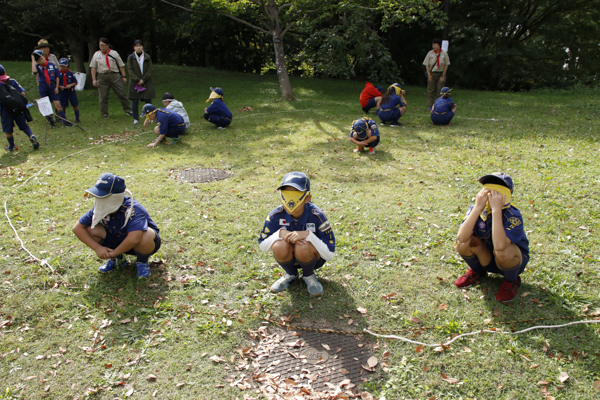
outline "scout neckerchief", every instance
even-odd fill
[[[67,70],[63,72],[63,87],[65,87],[66,89],[67,83],[67,73],[70,72],[68,68],[67,69]]]
[[[437,56],[437,66],[438,70],[440,68],[440,64],[439,60],[441,51],[441,49],[439,50],[434,50],[434,52]]]
[[[224,97],[220,95],[213,91],[212,91],[208,100],[206,101],[207,103],[211,101],[212,100],[218,99],[222,99]]]
[[[492,191],[496,191],[505,196],[505,203],[502,209],[506,209],[510,207],[511,203],[511,197],[512,197],[510,189],[505,186],[501,185],[493,184],[484,184],[482,188]],[[485,207],[482,211],[480,215],[481,218],[484,222],[490,216],[491,212],[491,207],[488,200]]]
[[[303,191],[281,190],[280,193],[282,203],[286,211],[291,215],[299,206],[303,205],[306,198],[306,196],[310,195],[310,191]]]
[[[45,65],[40,65],[44,73],[45,79],[48,86],[51,86],[49,74],[47,69],[48,63],[48,61],[47,60]]]
[[[106,64],[109,71],[110,71],[111,67],[110,68],[109,57],[109,53],[111,50],[109,49],[106,53],[101,51],[101,53],[105,55],[106,59]]]

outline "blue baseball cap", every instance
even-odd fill
[[[453,90],[448,87],[443,87],[440,92],[440,95],[448,94]]]
[[[45,56],[44,55],[42,50],[37,49],[35,50],[34,50],[32,54],[34,57],[36,61],[41,57]]]
[[[379,92],[383,92],[383,87],[381,85],[377,85],[379,86],[376,86],[376,88]]]
[[[103,173],[98,179],[93,187],[86,190],[86,192],[97,198],[105,198],[113,194],[119,194],[125,192],[126,187],[124,179],[111,173]]]
[[[365,120],[363,119],[359,119],[355,121],[354,122],[352,126],[352,131],[357,134],[357,138],[360,140],[363,140],[367,138],[367,134],[368,126]]]
[[[156,111],[156,107],[153,104],[147,103],[143,106],[142,111],[140,117],[144,117],[149,114],[150,114],[155,111]]]
[[[5,69],[0,63],[0,76],[4,75],[6,74]]]
[[[508,174],[499,172],[494,172],[494,173],[486,175],[478,179],[481,184],[496,184],[504,186],[510,189],[511,193],[513,192],[513,180]]]
[[[302,192],[310,191],[310,182],[307,176],[301,172],[295,171],[289,173],[285,175],[281,184],[277,189],[279,191],[282,187],[289,186],[293,187]]]
[[[59,60],[59,66],[69,66],[70,62],[69,62],[68,58],[64,57]]]
[[[219,87],[214,87],[216,88],[210,87],[210,90],[221,96],[224,96],[224,94],[223,90]]]

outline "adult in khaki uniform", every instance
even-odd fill
[[[428,97],[428,111],[430,111],[441,90],[445,85],[447,72],[450,61],[448,54],[441,49],[441,39],[435,38],[432,42],[432,49],[427,54],[423,62],[426,68],[428,77],[427,91]]]
[[[132,116],[132,110],[129,103],[123,86],[126,82],[125,65],[117,52],[111,49],[107,38],[100,38],[99,43],[100,50],[95,53],[90,62],[91,74],[94,87],[98,87],[100,111],[103,118],[108,118],[108,98],[111,87],[121,102],[123,109],[127,115]]]

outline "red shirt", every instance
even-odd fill
[[[369,100],[373,98],[382,96],[381,92],[371,83],[367,82],[364,89],[363,90],[360,95],[360,101],[361,107],[365,107],[369,101]]]

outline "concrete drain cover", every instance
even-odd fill
[[[368,366],[368,360],[372,355],[372,350],[370,345],[359,340],[355,336],[330,333],[322,333],[303,331],[278,332],[276,340],[271,340],[269,345],[263,347],[267,356],[260,361],[260,372],[275,375],[280,375],[280,379],[291,379],[299,383],[310,384],[313,390],[324,391],[330,390],[345,380],[349,380],[355,387],[367,381],[372,374],[362,368],[363,365]]]
[[[178,172],[175,176],[176,178],[189,183],[199,183],[210,182],[225,179],[230,177],[232,173],[224,170],[209,168],[203,168],[201,169],[188,169]]]

